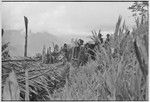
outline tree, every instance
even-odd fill
[[[8,42],[4,44],[2,44],[2,60],[8,59],[11,58],[10,55],[8,47],[9,46],[9,42]],[[2,29],[2,38],[4,34],[4,29]]]
[[[132,4],[134,5],[132,5],[127,9],[131,10],[132,13],[133,11],[133,16],[136,17],[148,17],[148,12],[149,6],[148,1],[137,2],[137,1]]]

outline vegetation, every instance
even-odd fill
[[[62,61],[58,61],[58,59],[52,63],[48,62],[48,58],[54,58],[56,54],[52,55],[51,48],[46,48],[44,45],[43,49],[42,54],[37,54],[35,58],[29,59],[17,59],[18,61],[14,60],[8,61],[4,54],[2,53],[2,100],[25,100],[25,91],[26,93],[25,84],[25,74],[24,63],[28,69],[29,81],[29,96],[30,100],[109,100],[140,101],[144,101],[148,100],[148,53],[148,27],[149,27],[147,18],[139,18],[139,22],[136,22],[136,27],[131,31],[126,27],[125,22],[122,22],[122,18],[123,17],[119,16],[116,26],[114,34],[110,35],[110,39],[107,43],[103,42],[102,44],[100,38],[99,40],[99,35],[101,32],[92,31],[93,36],[90,37],[94,42],[98,44],[94,50],[96,56],[96,60],[89,60],[85,65],[81,66],[74,66],[71,61],[66,61],[62,63]],[[55,44],[54,49],[55,53],[59,51],[59,46]],[[7,48],[8,44],[2,46],[2,52]],[[136,10],[134,5],[139,6],[136,2],[130,9]],[[9,88],[11,88],[13,94],[10,94]],[[77,40],[73,41],[77,47]],[[143,1],[142,5],[146,5]],[[16,98],[11,98],[14,96]]]
[[[134,41],[135,39],[138,43],[140,40],[147,42],[149,41],[142,38],[136,39],[140,36],[148,36],[148,26],[146,21],[144,24],[139,24],[140,26],[138,27],[129,34],[129,30],[122,28],[125,26],[120,26],[121,18],[120,16],[116,25],[115,35],[111,37],[110,46],[115,46],[115,50],[114,54],[112,49],[105,49],[102,44],[98,46],[101,48],[97,49],[96,50],[96,61],[93,61],[89,62],[84,66],[80,66],[79,68],[75,68],[71,66],[70,69],[69,77],[65,87],[62,92],[63,93],[56,93],[57,97],[60,97],[57,99],[66,100],[64,99],[71,100],[131,100],[148,100],[148,90],[147,92],[148,86],[147,81],[143,78],[148,74],[143,73],[142,72],[141,64],[144,62],[140,63],[137,55],[135,50],[137,50],[134,45]],[[143,45],[138,46],[140,47],[145,47],[142,49],[146,49],[140,54],[148,54],[147,50],[148,50],[144,43]],[[95,36],[97,35],[93,35],[95,39],[92,40],[97,41],[98,37]],[[147,56],[145,55],[146,58],[143,58],[146,61],[148,60]],[[147,68],[146,73],[148,72],[148,66],[143,68]],[[61,96],[66,95],[65,98]],[[141,59],[143,57],[141,55],[140,57]],[[109,51],[110,50],[111,53],[108,53]],[[146,65],[149,64],[146,62]],[[138,32],[141,31],[140,33]]]
[[[141,2],[134,2],[134,4],[127,9],[131,10],[133,13],[134,11],[133,16],[148,16],[148,9],[149,5],[147,1],[143,1]]]

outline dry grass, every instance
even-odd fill
[[[147,52],[148,40],[143,36],[148,36],[148,24],[147,22],[140,24],[136,24],[138,25],[133,31],[129,33],[127,28],[125,25],[125,21],[121,26],[122,17],[120,16],[116,25],[114,36],[111,36],[109,49],[105,49],[103,46],[104,44],[99,45],[99,48],[95,50],[96,54],[96,60],[88,62],[85,66],[74,67],[70,63],[66,63],[66,65],[52,65],[44,64],[40,62],[28,62],[26,67],[30,68],[29,75],[29,86],[30,95],[36,95],[36,100],[127,100],[140,100],[140,101],[144,100],[148,100],[148,84],[147,80],[148,79],[144,80],[145,76],[142,72],[140,65],[139,60],[136,55],[134,45],[133,43],[136,39],[138,46],[138,48],[141,49],[141,58],[145,61],[145,65],[148,65],[148,50]],[[19,87],[21,94],[20,99],[24,101],[25,87],[25,79],[24,70],[21,62],[2,62],[2,84],[5,88],[6,79],[13,68],[16,75]],[[95,41],[99,41],[97,34],[93,32],[93,37],[91,38]],[[113,48],[117,51],[112,51]],[[146,43],[142,43],[143,40]]]
[[[69,79],[63,91],[63,92],[68,95],[63,99],[76,100],[125,100],[123,101],[132,100],[140,100],[140,101],[144,100],[148,100],[148,93],[147,91],[148,87],[148,82],[143,79],[145,75],[142,73],[139,62],[136,55],[134,46],[133,42],[135,38],[140,36],[148,34],[148,25],[147,23],[141,24],[137,24],[140,25],[134,31],[129,34],[129,31],[125,25],[125,22],[121,27],[121,17],[119,17],[116,27],[114,38],[110,39],[112,40],[110,47],[114,47],[117,51],[116,53],[111,53],[113,52],[108,53],[108,51],[100,45],[100,48],[96,50],[97,57],[96,61],[92,62],[90,62],[85,66],[77,68],[70,67],[72,68],[69,74]],[[143,48],[140,49],[145,49],[143,52],[147,54],[145,45],[143,44],[138,46]],[[93,37],[91,38],[95,41],[98,41],[96,35],[96,33],[93,33]],[[147,63],[148,59],[147,56],[143,54],[143,56]],[[143,40],[145,39],[141,37],[137,40]],[[145,40],[146,43],[149,40]],[[132,35],[136,33],[136,35]]]

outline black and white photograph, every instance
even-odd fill
[[[80,1],[39,1],[33,0],[21,1],[5,0],[1,2],[1,101],[80,101],[149,101],[149,65],[149,23],[149,1],[88,1],[84,0]]]

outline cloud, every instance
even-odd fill
[[[130,11],[126,9],[131,5],[131,2],[84,2],[86,3],[78,2],[66,2],[68,3],[62,2],[50,2],[42,3],[38,2],[34,3],[30,2],[24,2],[10,3],[4,2],[2,8],[2,27],[5,29],[24,29],[24,20],[23,16],[27,16],[29,20],[29,29],[33,32],[38,32],[45,31],[56,34],[56,35],[63,34],[86,34],[90,32],[91,30],[96,29],[100,29],[105,32],[111,31],[110,32],[114,31],[115,24],[119,15],[122,15],[128,25],[132,26],[133,24],[133,20]]]

